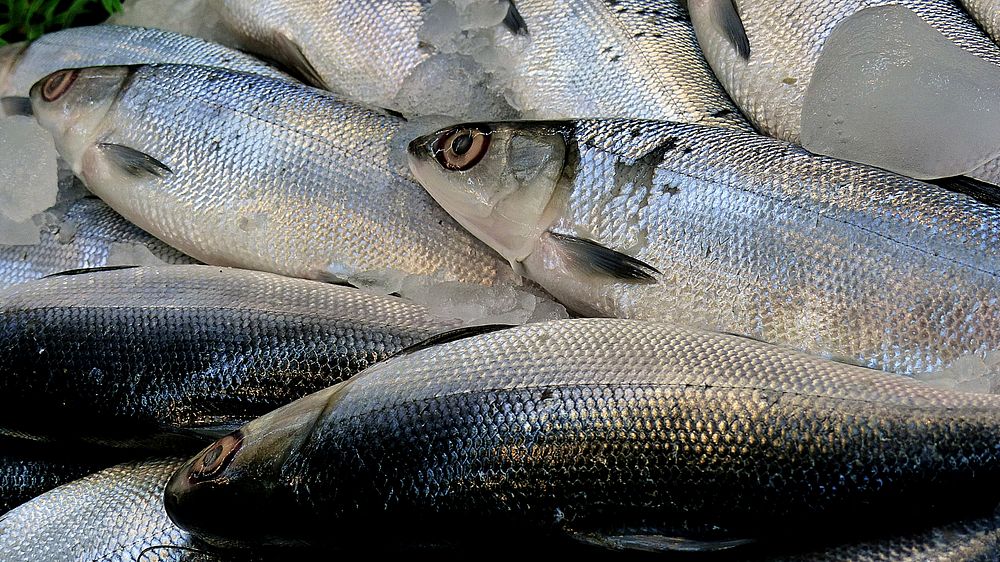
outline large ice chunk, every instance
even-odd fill
[[[877,166],[920,179],[940,178],[967,174],[1000,156],[1000,68],[958,47],[904,6],[889,5],[861,10],[839,24],[825,44],[805,96],[801,125],[802,145],[812,152]]]
[[[117,25],[147,27],[162,29],[217,42],[232,47],[239,43],[221,22],[221,16],[208,0],[129,0],[123,3],[123,11],[112,16],[108,21]]]
[[[38,242],[42,219],[35,217],[55,204],[58,191],[57,156],[51,135],[43,129],[31,117],[14,116],[0,118],[0,244],[33,244]]]

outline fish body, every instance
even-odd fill
[[[0,517],[0,550],[5,560],[12,562],[64,562],[82,560],[104,562],[220,562],[231,558],[213,555],[208,548],[174,525],[163,510],[162,494],[165,483],[173,471],[182,463],[182,459],[160,459],[119,465],[90,475],[52,490]]]
[[[488,285],[512,279],[509,268],[487,247],[460,228],[390,156],[390,142],[403,120],[309,87],[262,76],[198,66],[166,65],[129,67],[103,67],[50,76],[31,91],[37,120],[55,135],[57,148],[90,190],[131,221],[158,238],[205,263],[274,272],[295,277],[341,281],[363,272],[387,270],[412,275],[435,275],[443,280]],[[65,87],[55,99],[47,87]]]
[[[287,79],[287,75],[249,55],[208,41],[163,30],[105,24],[96,26],[77,27],[46,34],[30,43],[19,43],[0,48],[0,96],[28,96],[31,85],[47,75],[64,68],[151,63],[199,64]]]
[[[1000,64],[1000,50],[956,3],[949,0],[811,0],[793,3],[780,1],[752,2],[741,0],[692,0],[689,4],[692,20],[704,53],[719,80],[748,118],[765,134],[798,144],[803,101],[817,62],[827,39],[838,24],[865,8],[894,4],[905,6],[961,48],[994,64]]]
[[[249,271],[195,265],[128,268],[57,276],[21,284],[0,293],[0,351],[8,371],[0,385],[0,427],[7,433],[92,442],[121,447],[148,446],[176,447],[175,434],[221,434],[288,402],[342,380],[418,341],[456,327],[456,322],[432,317],[424,308],[399,299],[369,294],[355,289]]]
[[[391,359],[338,386],[313,394],[256,420],[190,459],[172,478],[165,493],[166,509],[176,524],[216,544],[329,544],[378,536],[377,544],[495,539],[509,536],[566,535],[607,547],[672,550],[726,548],[773,536],[845,537],[869,520],[902,522],[948,511],[953,500],[969,513],[995,506],[1000,459],[995,438],[1000,418],[1000,396],[938,390],[914,380],[826,360],[735,336],[684,329],[669,324],[609,319],[580,319],[521,326],[431,347]]]
[[[996,0],[961,0],[961,3],[966,9],[981,26],[996,42],[1000,42],[1000,3]]]
[[[152,256],[168,264],[193,264],[197,261],[168,246],[129,222],[96,197],[86,197],[51,209],[53,220],[42,227],[39,244],[27,246],[0,246],[0,288],[68,270],[109,266],[109,260],[114,258],[117,247],[137,245],[148,249]]]
[[[585,314],[670,321],[743,335],[821,355],[902,374],[916,374],[940,369],[965,356],[986,362],[1000,346],[1000,308],[995,297],[1000,289],[1000,211],[971,197],[877,169],[809,154],[800,148],[766,137],[726,129],[652,121],[594,120],[459,125],[413,141],[410,146],[411,169],[431,194],[460,222],[506,257],[519,272],[543,286],[564,304]]]

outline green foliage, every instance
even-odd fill
[[[46,32],[77,25],[95,24],[105,20],[110,14],[122,10],[121,0],[0,0],[0,46],[6,43],[36,38]]]

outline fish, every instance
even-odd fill
[[[116,456],[108,454],[94,456],[92,451],[69,450],[65,447],[57,447],[50,444],[10,438],[0,438],[0,515],[43,493],[56,487],[121,462]]]
[[[434,335],[457,329],[458,321],[432,316],[424,307],[396,298],[377,295],[351,288],[257,272],[198,265],[172,265],[68,272],[0,290],[0,358],[7,367],[0,383],[0,433],[75,443],[92,443],[111,447],[171,450],[224,435],[248,421],[300,397],[346,379],[377,362]]]
[[[516,271],[541,285],[562,303],[584,315],[670,321],[750,337],[855,364],[910,375],[940,370],[963,358],[987,362],[1000,345],[1000,209],[972,197],[874,168],[814,155],[794,145],[752,133],[698,125],[634,120],[582,120],[576,121],[459,124],[414,140],[408,147],[411,169],[424,187],[458,221],[509,260]]]
[[[216,562],[256,558],[247,552],[241,557],[223,553],[214,553],[211,548],[175,526],[166,515],[162,501],[163,488],[172,473],[184,460],[180,458],[160,458],[118,465],[95,473],[47,492],[0,517],[0,549],[6,561],[63,562],[70,560],[91,560],[105,562]]]
[[[57,150],[89,189],[130,221],[175,248],[207,264],[265,271],[294,277],[339,282],[370,271],[389,271],[475,285],[516,284],[520,282],[501,258],[448,217],[412,178],[404,163],[396,164],[390,152],[392,137],[404,123],[401,118],[358,105],[314,88],[258,75],[190,65],[143,65],[126,67],[104,67],[58,72],[35,84],[30,93],[37,122],[54,134]]]
[[[1000,555],[1000,522],[995,515],[977,519],[957,521],[892,537],[875,539],[787,556],[764,558],[770,562],[922,562],[928,561],[949,562],[964,562],[997,560]]]
[[[199,64],[258,74],[278,79],[291,79],[287,74],[247,54],[197,38],[158,29],[103,24],[94,26],[75,27],[45,34],[32,42],[16,43],[0,47],[0,97],[27,97],[32,85],[49,74],[65,68],[111,65],[127,65],[147,63],[176,63]]]
[[[11,245],[0,245],[0,289],[63,271],[107,266],[120,257],[115,252],[128,247],[141,247],[147,249],[151,256],[167,264],[194,264],[198,262],[148,234],[125,219],[96,197],[89,196],[58,205],[47,212],[52,216],[41,228],[39,244],[27,246]]]
[[[315,546],[356,540],[378,545],[500,541],[509,536],[564,538],[611,549],[724,551],[787,537],[844,538],[875,521],[912,522],[962,509],[967,515],[992,510],[998,499],[1000,396],[940,390],[909,378],[838,363],[737,336],[689,329],[665,323],[612,319],[575,319],[518,326],[414,350],[375,366],[344,383],[315,393],[267,414],[204,449],[173,474],[163,497],[168,515],[179,526],[215,546],[302,544]]]
[[[784,2],[751,2],[743,0],[689,0],[688,6],[697,37],[708,62],[726,90],[748,118],[765,134],[794,143],[799,143],[802,106],[813,73],[826,41],[836,26],[865,8],[896,4],[911,10],[957,45],[970,53],[995,64],[1000,64],[1000,50],[959,6],[950,0],[810,0],[792,5]]]
[[[968,12],[990,36],[995,42],[1000,43],[1000,3],[996,0],[959,0]]]

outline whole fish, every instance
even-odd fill
[[[100,25],[72,28],[46,34],[29,43],[19,43],[0,47],[0,96],[27,96],[32,85],[43,77],[63,68],[151,63],[199,64],[287,79],[287,75],[249,55],[211,42],[163,30],[113,25]]]
[[[1000,3],[996,0],[960,0],[962,4],[981,26],[996,42],[1000,43]]]
[[[797,2],[774,0],[755,2],[744,0],[689,0],[688,5],[699,41],[706,57],[722,84],[749,119],[762,131],[771,136],[791,142],[799,143],[801,113],[805,95],[825,42],[838,24],[865,8],[893,4],[907,7],[956,44],[971,53],[996,64],[1000,64],[1000,49],[978,28],[973,20],[953,0],[808,0]]]
[[[145,248],[152,257],[169,264],[191,264],[197,261],[168,246],[129,222],[96,197],[86,197],[49,209],[52,220],[42,227],[40,244],[27,246],[14,246],[0,245],[0,288],[5,288],[15,284],[63,271],[107,266],[117,258],[122,259],[115,253],[118,249],[132,247]]]
[[[0,292],[0,359],[6,367],[0,385],[0,431],[13,434],[92,442],[116,446],[176,446],[173,433],[221,435],[256,417],[307,394],[339,382],[410,345],[457,326],[457,322],[432,317],[425,308],[394,298],[370,294],[356,289],[250,271],[195,265],[187,266],[142,267],[64,274],[22,284]]]
[[[274,272],[295,277],[339,281],[369,271],[390,271],[413,275],[435,275],[443,280],[488,285],[514,279],[508,267],[497,255],[453,221],[390,156],[390,142],[403,120],[345,101],[329,93],[283,80],[207,67],[175,65],[104,67],[55,73],[35,85],[30,95],[37,120],[55,136],[57,149],[90,190],[131,221],[158,238],[205,263]]]
[[[212,550],[173,524],[164,511],[162,497],[164,486],[171,473],[182,463],[181,459],[170,458],[118,465],[56,488],[0,517],[0,549],[6,562],[65,562],[82,560],[100,562],[207,562],[239,559],[246,560],[248,555],[239,558],[213,554]]]
[[[890,538],[872,540],[784,557],[768,559],[772,562],[959,562],[988,562],[1000,559],[1000,520],[995,516],[947,524],[918,532],[903,534]]]
[[[443,64],[457,75],[470,58],[488,71],[492,88],[502,91],[516,108],[536,118],[597,117],[654,118],[750,129],[705,62],[686,11],[678,0],[637,1],[501,0],[474,2],[378,0],[361,4],[342,0],[269,2],[265,4],[243,0],[213,0],[229,23],[246,42],[245,47],[262,53],[281,52],[286,61],[298,61],[295,66],[312,68],[325,83],[351,97],[386,107],[419,112],[455,114],[428,95],[419,95],[415,107],[405,107],[400,95],[421,65]],[[462,34],[479,33],[471,45],[450,45]],[[478,15],[479,23],[462,23]],[[454,49],[466,58],[451,56]]]
[[[389,360],[348,381],[271,412],[203,450],[174,474],[165,492],[166,511],[178,525],[213,544],[332,544],[378,538],[378,544],[496,539],[542,533],[614,548],[660,550],[724,549],[781,536],[846,537],[873,520],[915,521],[960,507],[969,513],[991,509],[998,499],[1000,396],[938,390],[914,380],[829,361],[736,336],[689,330],[665,324],[609,319],[581,319],[528,325],[434,346]]]
[[[586,314],[671,321],[744,335],[822,355],[903,374],[935,371],[966,355],[986,362],[1000,345],[1000,210],[973,198],[874,168],[816,156],[789,144],[758,135],[719,128],[651,121],[596,120],[569,122],[531,122],[459,125],[416,140],[409,145],[411,167],[422,184],[455,218],[508,259],[518,271],[543,286],[564,304]]]
[[[66,446],[54,446],[50,444],[0,437],[0,515],[48,490],[120,462],[107,454],[94,455],[94,451],[67,450]]]

